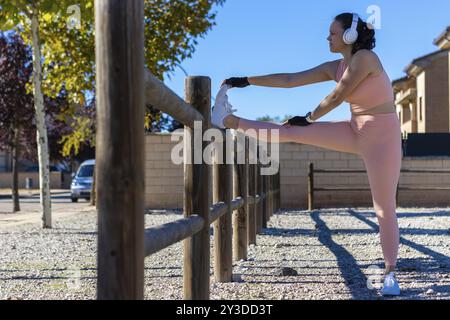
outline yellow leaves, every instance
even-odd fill
[[[13,20],[11,19],[7,19],[3,22],[1,22],[0,27],[1,30],[9,30],[14,28],[15,26],[15,24]]]
[[[79,94],[77,98],[79,104],[83,106],[84,106],[86,102],[85,100],[85,96],[83,94]]]
[[[76,117],[71,125],[71,127],[75,129],[74,132],[69,135],[63,136],[58,143],[63,145],[62,155],[65,157],[71,156],[72,154],[77,155],[79,151],[81,145],[86,143],[88,141],[92,140],[91,123],[94,119],[86,118]]]
[[[53,18],[52,14],[48,13],[46,13],[42,15],[42,18],[45,23],[49,23],[51,22]]]
[[[77,94],[78,90],[73,90],[71,91],[75,93],[69,94],[70,98],[71,101],[76,104],[83,106],[85,105],[85,99],[83,94],[82,93],[78,93]]]

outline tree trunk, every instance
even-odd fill
[[[16,125],[14,128],[14,138],[12,150],[12,158],[13,156],[12,167],[13,179],[12,188],[13,210],[13,212],[17,212],[20,211],[19,195],[18,174],[19,145],[19,135],[20,131],[18,127]]]
[[[39,31],[38,12],[36,8],[33,8],[32,18],[31,16],[32,26],[33,70],[34,97],[35,113],[37,132],[37,142],[39,166],[39,176],[40,200],[42,211],[43,228],[52,228],[51,211],[50,191],[49,178],[49,155],[47,134],[47,130],[45,121],[44,100],[41,87],[42,83],[42,70]]]

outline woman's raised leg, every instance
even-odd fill
[[[279,143],[291,142],[316,146],[327,149],[342,152],[356,154],[360,155],[356,141],[357,137],[352,128],[350,121],[330,122],[316,122],[308,126],[303,127],[297,126],[287,126],[266,122],[256,121],[238,118],[237,125],[233,128],[246,134],[254,138],[269,142],[271,134],[270,130],[277,129],[279,136]],[[267,129],[267,135],[264,134],[264,129]]]

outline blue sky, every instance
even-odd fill
[[[386,0],[374,1],[352,0],[325,0],[315,1],[293,0],[227,0],[223,7],[217,7],[217,24],[205,37],[200,39],[192,58],[182,62],[181,66],[191,76],[209,76],[212,81],[212,95],[215,96],[223,79],[235,76],[254,76],[286,72],[297,72],[309,69],[327,61],[339,59],[343,56],[329,52],[327,38],[330,24],[336,15],[343,12],[357,12],[365,20],[372,15],[367,11],[370,5],[379,6],[381,15],[381,29],[376,30],[377,45],[374,51],[378,54],[391,80],[405,76],[403,70],[413,59],[438,49],[432,42],[450,23],[450,1],[446,0],[419,1],[415,0]],[[229,92],[230,103],[239,111],[235,115],[253,120],[261,116],[303,115],[315,108],[335,87],[336,82],[327,82],[289,89],[251,86],[243,89],[234,89]],[[165,83],[180,96],[184,97],[184,73],[178,66],[170,79],[166,76]],[[336,121],[350,118],[349,104],[344,103],[320,119],[320,121]]]

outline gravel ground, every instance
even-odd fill
[[[215,283],[211,276],[211,299],[275,299],[384,299],[373,286],[377,286],[380,280],[379,271],[383,265],[375,215],[369,207],[348,209],[326,209],[313,212],[281,210],[271,218],[267,228],[257,238],[257,246],[250,246],[247,260],[234,262],[235,283]],[[0,299],[96,299],[96,212],[85,207],[83,212],[65,216],[55,219],[55,229],[42,231],[38,222],[17,225],[0,224]],[[402,288],[402,296],[395,299],[450,299],[450,208],[399,208],[398,213],[401,232],[401,242],[397,277]],[[182,299],[182,243],[178,243],[145,259],[145,299]],[[146,227],[180,219],[181,212],[152,211],[146,218]],[[295,270],[298,275],[286,276],[277,275],[284,266]],[[211,268],[213,264],[214,251],[211,246]]]

